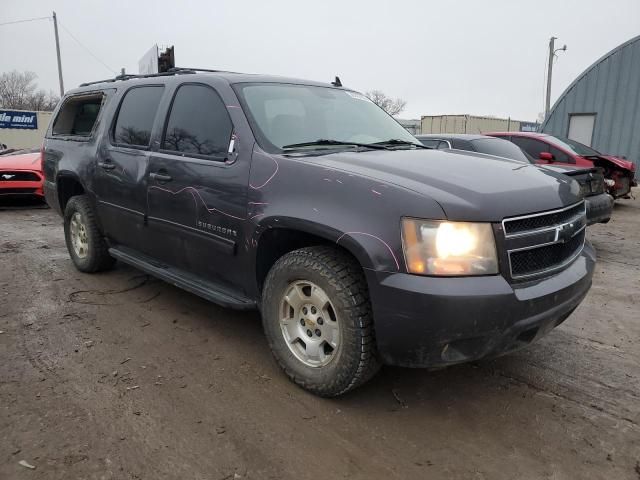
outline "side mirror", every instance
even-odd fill
[[[551,162],[555,159],[554,158],[553,155],[549,152],[540,152],[539,155],[539,159],[544,161]]]

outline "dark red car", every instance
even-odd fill
[[[6,154],[0,154],[0,198],[11,196],[29,196],[44,199],[43,186],[43,178],[41,160],[41,155],[39,150],[27,150],[13,151]]]
[[[628,160],[614,156],[603,154],[577,141],[541,133],[521,132],[494,132],[484,134],[509,140],[520,147],[533,157],[537,159],[537,163],[542,164],[567,165],[590,167],[598,167],[603,168],[609,194],[616,198],[624,197],[629,195],[631,187],[637,185],[635,178],[635,164]]]

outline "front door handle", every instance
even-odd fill
[[[149,176],[151,179],[156,181],[160,183],[163,183],[172,181],[172,177],[169,175],[161,173],[150,173]]]
[[[115,169],[116,166],[109,160],[105,160],[107,161],[98,162],[98,166],[105,170],[111,170]]]

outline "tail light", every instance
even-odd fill
[[[40,152],[40,158],[41,172],[44,177],[44,172],[45,156],[45,152],[44,143],[41,147]]]

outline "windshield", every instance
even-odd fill
[[[521,148],[509,141],[496,138],[488,138],[482,139],[473,140],[472,143],[477,152],[493,155],[529,163],[535,163],[531,161],[531,157],[527,156]]]
[[[601,154],[593,149],[577,141],[562,137],[549,136],[544,139],[555,145],[581,156],[598,156]]]
[[[268,83],[239,85],[238,93],[246,107],[247,114],[260,144],[267,151],[281,151],[285,146],[315,142],[321,139],[347,143],[370,144],[395,140],[421,146],[418,140],[410,134],[390,116],[363,95],[355,92],[334,88],[302,85]],[[316,148],[340,148],[340,145],[330,145],[325,141],[322,145],[310,146]]]

